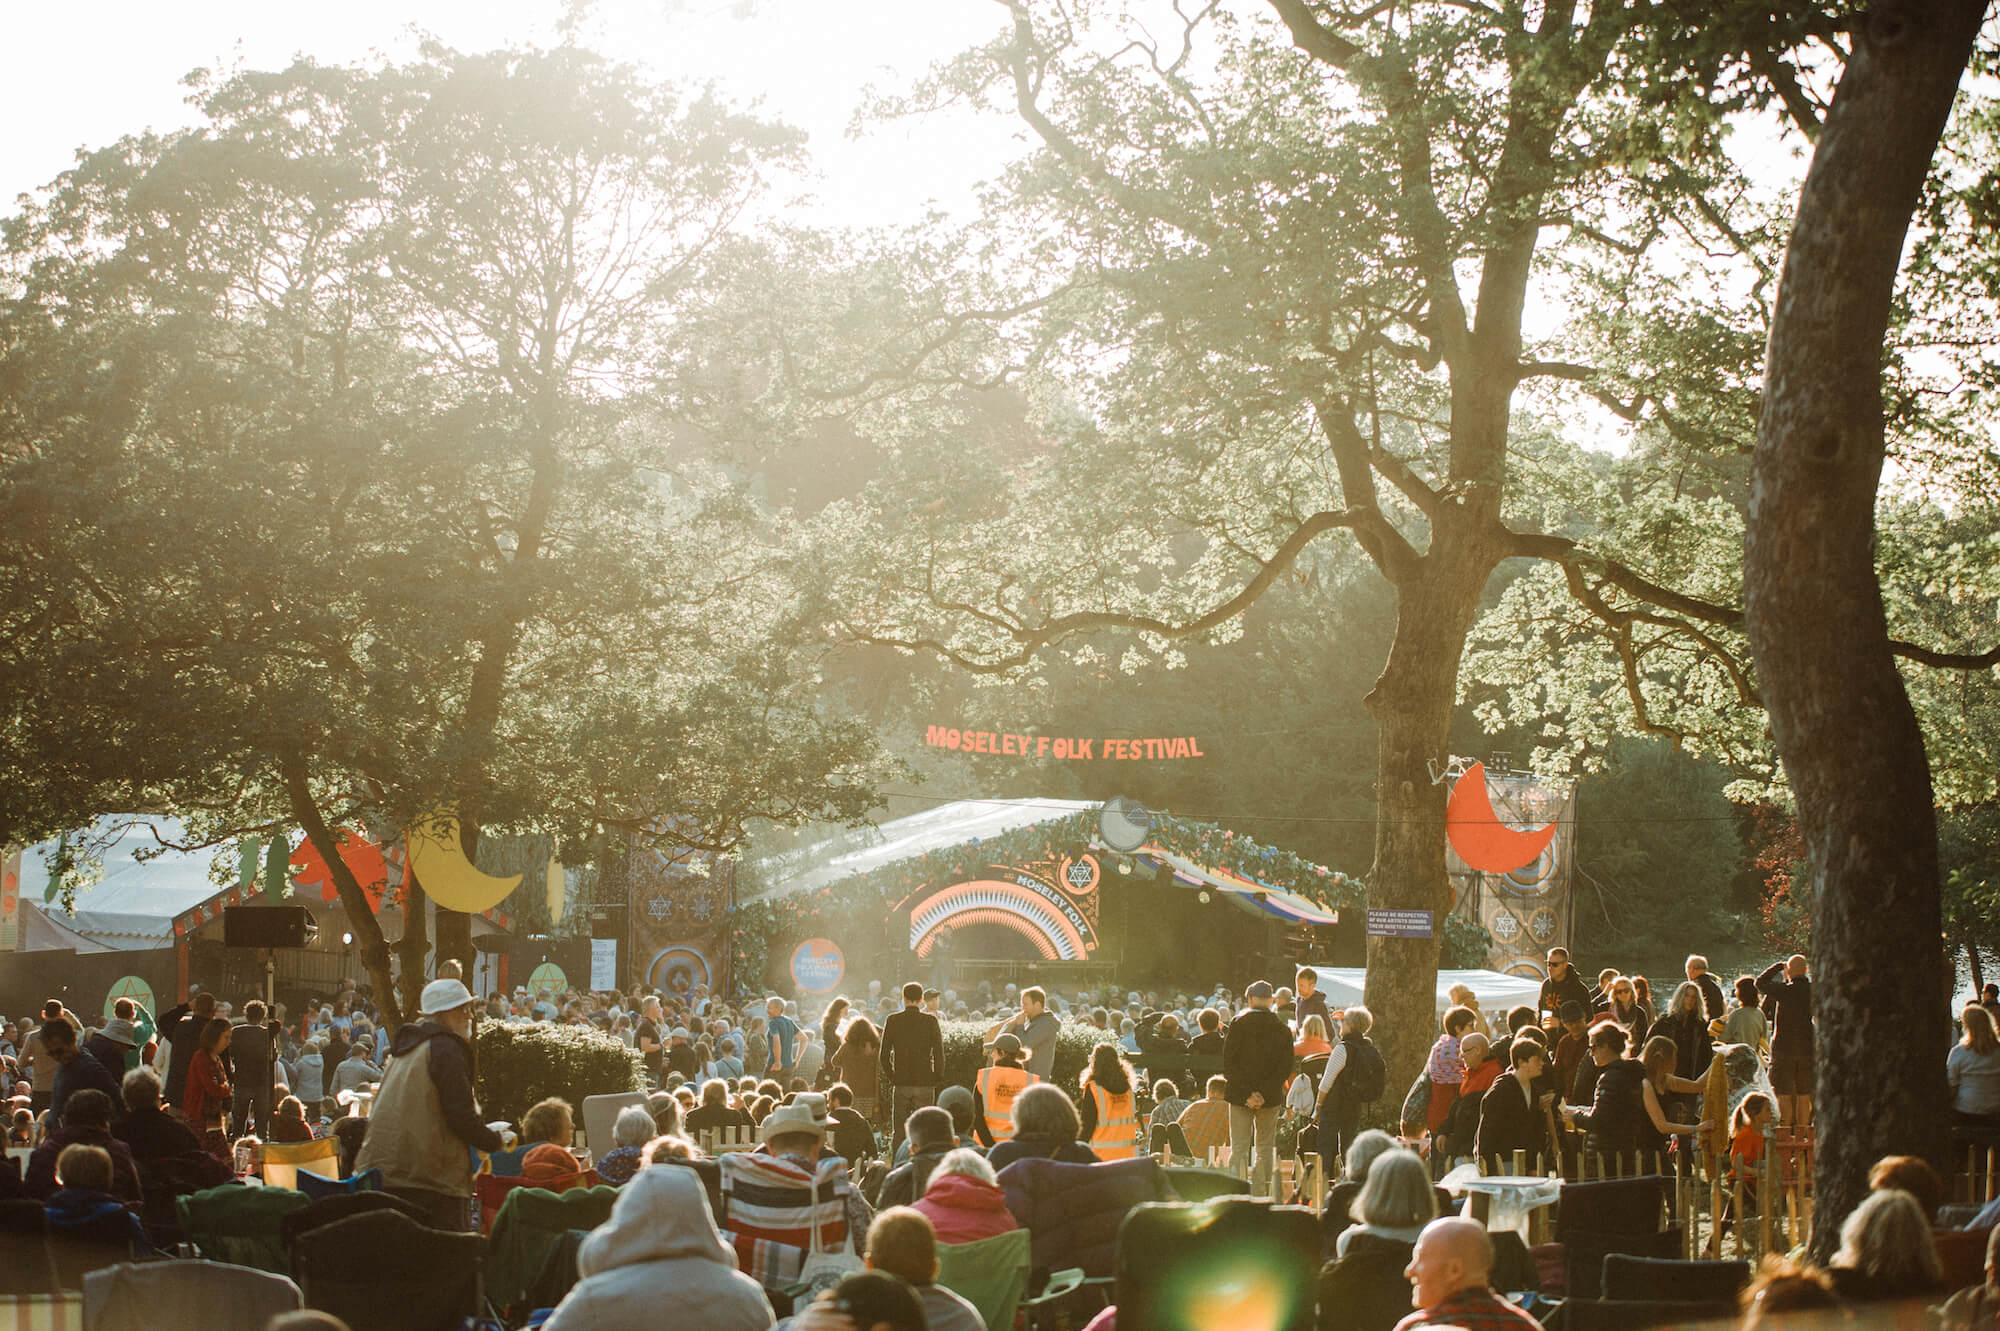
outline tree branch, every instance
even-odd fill
[[[1036,628],[1011,628],[1007,632],[1021,647],[1006,657],[983,659],[969,656],[934,638],[902,638],[849,630],[848,639],[859,644],[928,652],[957,667],[977,674],[1002,674],[1028,664],[1040,650],[1066,638],[1101,629],[1122,629],[1174,640],[1188,638],[1220,626],[1249,608],[1296,560],[1311,542],[1328,531],[1352,527],[1368,518],[1368,512],[1350,510],[1317,513],[1302,521],[1236,595],[1184,625],[1122,612],[1082,612],[1057,617]]]
[[[1314,412],[1335,464],[1348,514],[1354,515],[1352,528],[1363,549],[1391,583],[1400,585],[1414,572],[1418,556],[1411,544],[1388,520],[1379,507],[1369,442],[1355,424],[1350,405],[1334,397],[1315,402]]]
[[[1509,533],[1507,538],[1512,556],[1541,559],[1561,565],[1575,592],[1578,577],[1587,570],[1638,599],[1679,614],[1686,619],[1740,632],[1745,628],[1742,608],[1712,602],[1667,588],[1626,565],[1585,549],[1569,538],[1538,533]],[[1982,652],[1950,652],[1892,638],[1889,645],[1894,656],[1933,668],[1978,671],[2000,667],[2000,645]],[[1697,635],[1690,625],[1675,622],[1668,624],[1710,643],[1704,635]]]

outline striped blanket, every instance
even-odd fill
[[[819,1159],[815,1178],[801,1160],[740,1151],[719,1158],[723,1209],[718,1226],[736,1253],[740,1269],[766,1287],[779,1288],[799,1280],[808,1248],[812,1247],[814,1214],[818,1220],[818,1252],[844,1251],[848,1238],[845,1196],[852,1187],[846,1162],[837,1156]]]

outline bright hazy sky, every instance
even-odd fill
[[[762,101],[767,113],[809,131],[818,178],[812,186],[821,223],[866,225],[914,218],[933,199],[955,211],[967,205],[969,189],[1015,150],[1014,127],[998,119],[951,114],[873,128],[861,142],[849,141],[846,127],[866,88],[903,88],[930,64],[997,34],[1005,13],[985,0],[868,0],[848,5],[819,0],[598,0],[587,26],[589,45],[683,83],[712,82],[734,102]],[[77,146],[100,146],[130,132],[189,123],[180,77],[198,66],[279,67],[299,52],[327,62],[351,62],[377,51],[408,55],[413,25],[463,49],[553,41],[559,0],[338,0],[323,5],[273,4],[268,0],[100,0],[87,4],[20,4],[8,15],[15,42],[8,78],[0,81],[0,207],[66,169]]]

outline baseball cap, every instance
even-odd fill
[[[1266,980],[1258,980],[1251,983],[1244,992],[1246,998],[1265,998],[1272,997],[1275,991],[1273,986]]]
[[[1012,1033],[1003,1033],[985,1047],[1009,1055],[1017,1055],[1022,1052],[1023,1046],[1018,1036]]]

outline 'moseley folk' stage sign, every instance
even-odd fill
[[[1060,737],[1002,732],[987,732],[932,725],[927,728],[926,745],[964,752],[1052,759],[1060,761],[1109,760],[1163,760],[1205,758],[1197,737]]]

